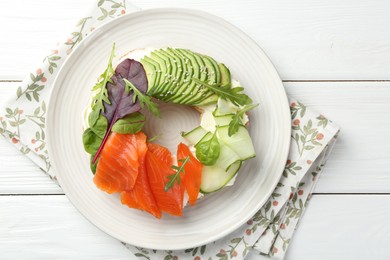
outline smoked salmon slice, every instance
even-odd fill
[[[187,145],[181,143],[178,145],[177,154],[178,166],[181,166],[182,163],[179,160],[184,159],[189,155],[190,159],[184,166],[184,170],[185,172],[182,176],[182,180],[189,197],[188,201],[190,205],[195,205],[197,201],[198,195],[200,191],[202,172],[203,166],[192,153]]]
[[[148,212],[157,218],[162,218],[162,211],[158,208],[157,204],[150,187],[148,178],[146,170],[145,159],[146,153],[148,149],[146,142],[147,138],[145,134],[141,133],[136,135],[136,142],[137,148],[139,167],[139,173],[134,186],[132,190],[126,191],[121,192],[121,202],[131,208],[133,208],[147,211]]]
[[[170,151],[165,147],[154,143],[148,143],[147,146],[148,146],[148,150],[158,157],[162,162],[170,167],[172,164],[172,155]]]
[[[171,168],[171,164],[168,164],[166,160],[168,157],[159,157],[160,153],[163,149],[162,148],[154,149],[159,147],[155,147],[147,151],[146,156],[146,169],[149,181],[150,186],[155,199],[160,210],[168,213],[175,216],[181,216],[183,211],[183,206],[184,188],[182,184],[180,185],[176,183],[172,188],[167,191],[164,190],[165,184],[169,181],[168,176],[176,172]]]
[[[109,193],[120,192],[130,190],[134,187],[139,171],[139,164],[137,148],[137,134],[125,134],[111,133],[100,156],[93,181],[98,188]]]

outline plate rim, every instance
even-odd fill
[[[153,8],[145,10],[141,10],[123,15],[103,24],[98,27],[83,40],[83,43],[99,35],[99,31],[114,24],[126,19],[136,19],[138,16],[149,15],[156,12],[171,12],[179,14],[184,14],[192,16],[197,16],[210,21],[220,24],[225,27],[227,26],[246,38],[250,43],[258,49],[264,57],[268,67],[275,75],[279,84],[279,92],[284,108],[282,108],[284,116],[284,120],[288,121],[288,126],[291,123],[288,97],[279,74],[271,60],[258,43],[246,33],[232,23],[214,14],[200,10],[188,8],[176,8],[165,7],[161,8]],[[166,250],[179,250],[202,245],[215,241],[224,237],[238,228],[248,220],[245,219],[232,225],[227,231],[216,234],[211,234],[207,240],[200,242],[195,241],[190,245],[173,246],[168,248],[151,245],[138,244],[133,241],[129,242],[120,238],[112,232],[101,227],[88,217],[84,210],[77,206],[76,198],[73,198],[61,184],[61,177],[57,170],[56,162],[53,160],[51,163],[52,170],[57,172],[56,176],[58,181],[66,196],[72,204],[83,216],[87,220],[105,233],[121,241],[137,246]],[[58,83],[60,77],[67,66],[78,53],[84,44],[78,44],[62,65],[55,77],[49,99],[47,113],[47,120],[45,128],[49,158],[54,158],[51,151],[52,146],[50,130],[50,120],[53,116],[54,111],[51,108],[56,98],[55,94],[59,91],[60,87]],[[258,205],[258,207],[253,209],[247,213],[248,219],[256,213],[265,203],[271,195],[279,181],[282,175],[285,164],[280,163],[278,170],[279,173],[272,186]],[[281,151],[280,157],[287,161],[290,146],[291,132],[291,127],[282,130],[286,144]]]

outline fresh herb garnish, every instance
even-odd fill
[[[216,135],[216,131],[215,131],[212,137],[208,140],[203,141],[196,145],[196,156],[199,161],[203,164],[209,166],[214,165],[218,158],[219,158],[220,152],[220,144]]]
[[[153,142],[162,136],[162,134],[157,134],[159,135],[156,135],[148,139],[147,142]]]
[[[93,174],[97,173],[96,172],[98,161],[94,163],[92,163],[93,157],[94,156],[91,156],[90,161],[90,168]]]
[[[102,115],[101,114],[98,118],[98,119],[94,125],[90,127],[93,132],[102,139],[103,139],[105,134],[107,130],[107,119]]]
[[[138,112],[137,112],[130,114],[121,119],[120,119],[114,124],[112,128],[112,132],[114,132],[122,134],[133,134],[137,133],[142,130],[142,129],[144,125],[145,119],[144,115]]]
[[[139,101],[133,102],[134,91],[127,91],[125,80],[131,82],[137,89],[140,93],[145,94],[148,87],[148,83],[145,70],[140,62],[130,59],[125,59],[115,68],[115,73],[111,78],[106,87],[108,95],[108,102],[103,102],[104,108],[102,115],[106,117],[108,126],[103,139],[93,159],[92,163],[95,163],[98,158],[113,127],[117,121],[133,113],[137,112],[141,109],[141,105]]]
[[[153,102],[151,99],[151,97],[146,95],[138,90],[131,82],[126,79],[124,79],[124,81],[126,85],[126,90],[129,94],[130,90],[133,90],[134,94],[133,95],[133,102],[134,104],[137,100],[141,103],[141,108],[143,108],[145,104],[150,112],[151,111],[154,115],[159,116],[160,116],[160,111],[159,111],[157,103]]]
[[[109,100],[106,86],[108,82],[110,82],[111,77],[114,75],[114,71],[112,63],[113,59],[115,56],[115,42],[112,47],[111,53],[106,70],[100,75],[98,83],[91,90],[98,93],[92,98],[92,112],[89,114],[88,123],[90,127],[93,127],[98,120],[101,113],[104,112],[104,103],[102,102],[109,103],[110,103],[110,100]]]
[[[83,142],[85,151],[90,154],[93,155],[96,153],[99,148],[102,141],[102,138],[97,135],[93,132],[91,128],[89,128],[85,130],[82,137]]]
[[[165,193],[166,192],[172,188],[174,185],[176,181],[178,185],[180,185],[181,179],[181,173],[185,174],[185,170],[184,169],[185,165],[189,162],[190,158],[190,156],[188,156],[184,159],[181,159],[177,161],[182,163],[181,164],[180,166],[174,166],[176,165],[171,166],[172,168],[173,169],[177,172],[166,177],[170,180],[166,183],[166,184],[164,188]]]
[[[248,111],[258,106],[258,104],[252,104],[247,106],[246,106],[239,110],[233,115],[232,120],[229,124],[228,133],[228,135],[229,137],[236,133],[239,129],[239,126],[242,125],[242,121],[241,120],[244,114]]]
[[[231,88],[230,85],[226,85],[222,86],[217,84],[215,85],[211,85],[205,82],[198,80],[200,79],[193,78],[193,80],[197,83],[202,85],[206,87],[220,97],[225,100],[229,100],[234,104],[238,106],[242,106],[247,105],[252,103],[252,101],[250,97],[243,93],[241,92],[245,89],[242,87],[237,87]]]

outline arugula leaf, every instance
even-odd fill
[[[176,169],[176,173],[172,174],[166,177],[170,180],[166,183],[166,184],[164,188],[165,193],[166,192],[174,186],[175,182],[177,182],[179,186],[180,185],[181,179],[180,177],[181,173],[185,174],[184,166],[189,162],[190,158],[190,156],[188,156],[184,159],[180,159],[179,161],[181,164],[182,165],[178,166],[173,165],[172,167],[175,171]]]
[[[112,47],[111,53],[106,70],[100,75],[98,83],[91,90],[98,93],[92,98],[92,111],[89,116],[88,121],[90,127],[93,127],[98,120],[100,115],[104,110],[104,103],[102,102],[110,103],[106,87],[107,83],[110,82],[110,78],[114,75],[114,71],[112,63],[113,59],[115,55],[115,42]]]
[[[136,101],[135,103],[133,100],[134,92],[127,91],[126,83],[123,80],[127,80],[135,86],[139,92],[145,94],[148,87],[148,83],[145,71],[141,63],[132,59],[125,59],[115,68],[115,73],[111,78],[110,82],[107,83],[107,90],[109,102],[104,102],[104,111],[102,114],[106,117],[108,126],[106,132],[98,150],[97,151],[93,159],[93,163],[95,163],[102,150],[115,123],[126,116],[135,112],[138,112],[141,108],[140,102]]]
[[[102,138],[101,138],[94,133],[91,129],[92,128],[89,128],[84,131],[82,138],[84,146],[84,148],[86,151],[88,153],[92,155],[96,155],[95,154],[99,148],[100,145],[102,141]]]
[[[130,114],[119,120],[114,124],[112,128],[112,132],[114,132],[122,134],[134,134],[140,131],[143,127],[145,121],[145,117],[141,113],[137,112]]]
[[[198,80],[200,79],[193,78],[193,80],[197,83],[202,85],[206,87],[220,97],[225,100],[229,100],[234,104],[237,106],[242,106],[247,105],[252,103],[252,102],[251,98],[244,93],[241,92],[245,89],[243,87],[239,87],[231,88],[230,85],[226,85],[222,86],[217,84],[218,85],[211,85],[205,82]]]
[[[253,104],[246,106],[236,112],[237,113],[233,115],[232,120],[229,124],[228,133],[228,135],[229,137],[233,135],[239,130],[239,126],[242,125],[242,121],[241,120],[244,114],[248,111],[258,106],[260,104]]]
[[[162,136],[162,134],[157,134],[159,135],[156,135],[148,139],[147,142],[152,142],[156,140]]]
[[[196,156],[199,161],[203,164],[209,166],[214,165],[215,163],[219,157],[220,153],[220,144],[216,135],[216,130],[211,138],[211,139],[201,142],[200,143],[196,145]]]
[[[160,111],[159,111],[157,103],[153,102],[151,99],[151,97],[146,95],[138,90],[131,82],[126,79],[124,79],[124,81],[126,85],[126,91],[129,93],[131,89],[134,93],[133,96],[133,100],[134,104],[137,100],[140,102],[142,108],[146,105],[149,111],[150,111],[155,115],[159,117],[160,115]]]

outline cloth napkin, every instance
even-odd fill
[[[194,248],[176,251],[145,249],[123,243],[134,255],[140,258],[155,259],[227,259],[233,258],[242,259],[251,251],[255,253],[276,259],[283,259],[298,223],[310,200],[310,195],[318,179],[335,142],[339,129],[333,122],[290,97],[291,122],[292,132],[289,156],[283,174],[272,195],[261,209],[250,219],[238,229],[224,238],[209,244]],[[52,84],[59,69],[72,51],[87,35],[100,25],[127,13],[140,10],[126,1],[100,0],[91,9],[88,15],[80,19],[73,32],[56,46],[45,58],[42,64],[25,79],[10,98],[0,110],[0,133],[14,144],[18,149],[32,160],[56,182],[55,174],[50,167],[50,161],[46,147],[45,127],[46,105],[50,96]]]

